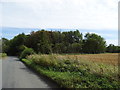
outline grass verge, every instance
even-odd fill
[[[55,81],[56,83],[60,85],[61,88],[120,88],[118,80],[108,77],[104,75],[101,75],[89,72],[89,70],[85,69],[78,68],[80,69],[77,71],[72,71],[66,70],[68,71],[63,70],[65,71],[60,71],[57,69],[55,68],[57,67],[47,67],[36,64],[33,60],[23,59],[22,60],[25,64],[33,69],[39,73],[46,76],[51,79]]]

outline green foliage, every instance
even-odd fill
[[[3,49],[1,50],[0,51],[2,53],[7,53],[7,52],[9,48],[9,40],[5,38],[3,38],[0,40],[1,44],[1,48],[0,49]]]
[[[24,46],[26,45],[21,45],[20,47],[19,45],[19,49],[21,52],[28,47]]]
[[[81,46],[82,42],[82,35],[77,29],[76,31],[62,32],[50,31],[40,30],[42,31],[32,32],[27,39],[27,41],[26,46],[30,48],[32,48],[38,53],[46,54],[55,53],[70,53],[74,51],[70,50],[70,49],[72,46],[71,47],[72,43],[74,47],[74,43],[77,43],[78,49],[80,45],[80,49],[78,50],[77,51],[78,54],[81,50],[80,51],[82,44]],[[75,48],[76,50],[76,47]]]
[[[118,76],[118,67],[116,66],[108,65],[106,64],[94,63],[87,60],[81,60],[83,59],[78,60],[75,56],[69,57],[62,55],[57,54],[47,55],[42,55],[44,54],[40,55],[36,54],[34,55],[30,55],[26,58],[29,60],[31,60],[38,65],[49,68],[53,68],[56,71],[75,71],[79,72],[79,69],[83,69],[83,71],[88,71],[92,73],[94,72],[95,73],[101,74],[102,76],[102,74],[106,75],[110,77],[113,77],[113,73],[115,75],[114,78],[115,78],[117,74]]]
[[[79,32],[79,30],[73,31],[60,32],[58,31],[48,31],[41,29],[43,30],[41,30],[34,32],[34,31],[27,35],[26,35],[23,33],[16,36],[13,39],[9,40],[2,38],[0,45],[3,48],[0,48],[0,52],[4,52],[8,54],[9,55],[13,55],[20,56],[21,52],[23,51],[25,47],[31,48],[37,53],[45,54],[58,53],[104,53],[105,51],[110,52],[120,52],[120,47],[116,46],[108,46],[106,51],[106,42],[103,37],[100,36],[96,34],[91,33],[93,34],[88,33],[86,34],[84,40],[82,33]]]
[[[93,33],[94,34],[87,33],[85,36],[85,38],[83,42],[83,52],[86,53],[94,53],[92,54],[99,53],[104,53],[106,49],[106,41],[105,41],[103,37],[102,39],[102,37],[98,35]]]
[[[22,52],[20,56],[20,59],[25,58],[29,55],[34,54],[34,50],[32,48],[28,48],[26,47]]]
[[[0,58],[5,57],[8,55],[5,53],[0,53]]]
[[[78,43],[75,43],[71,44],[71,45],[69,49],[70,51],[71,49],[71,53],[82,53],[82,44]]]
[[[32,55],[34,56],[29,56],[28,59],[22,59],[22,61],[35,70],[41,74],[42,74],[53,80],[58,83],[61,87],[66,88],[117,88],[115,89],[120,88],[118,81],[119,80],[113,79],[110,77],[103,75],[102,75],[95,73],[90,72],[88,68],[84,68],[87,66],[80,64],[80,66],[82,65],[83,67],[76,67],[76,64],[74,63],[70,60],[69,59],[65,60],[58,60],[58,59],[55,54],[55,56],[50,55],[50,56],[43,55],[41,56],[36,56]],[[53,62],[50,61],[54,60],[53,61]],[[54,66],[53,64],[54,62]],[[49,65],[49,69],[48,67]],[[58,64],[55,64],[56,63]]]
[[[110,53],[120,53],[120,46],[116,46],[112,44],[108,44],[110,45],[108,46],[106,51]]]
[[[7,50],[8,55],[20,55],[21,52],[20,47],[20,46],[25,45],[26,40],[26,36],[23,32],[22,34],[20,34],[16,36],[12,39],[9,41],[9,45],[8,52]]]

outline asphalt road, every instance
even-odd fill
[[[2,62],[2,88],[54,88],[58,87],[57,84],[56,84],[53,82],[49,80],[42,76],[38,75],[34,72],[32,71],[28,68],[20,61],[19,60],[18,58],[14,57],[7,57],[3,59]]]

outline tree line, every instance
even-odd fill
[[[111,44],[108,46],[107,47],[106,42],[104,38],[99,35],[98,35],[94,33],[86,33],[83,37],[83,34],[78,31],[80,30],[72,31],[61,32],[59,31],[54,31],[41,30],[34,32],[34,31],[27,35],[26,35],[23,33],[16,36],[13,39],[9,40],[5,38],[2,38],[0,41],[2,41],[2,52],[7,53],[9,55],[15,55],[19,56],[24,49],[25,47],[33,49],[35,53],[47,54],[56,53],[60,53],[58,54],[65,53],[92,53],[90,54],[103,53],[107,52],[114,53],[119,53],[120,51],[120,47],[115,45]]]

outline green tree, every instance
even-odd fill
[[[10,40],[9,45],[8,51],[8,55],[20,55],[20,50],[21,52],[20,47],[21,45],[25,45],[26,40],[26,36],[23,32],[22,34],[20,34],[14,37],[14,38]]]
[[[27,42],[26,46],[30,48],[33,48],[35,52],[40,53],[47,54],[52,52],[52,50],[51,46],[52,46],[50,34],[51,31],[50,31],[40,30],[42,31],[32,32],[28,38],[27,37]]]
[[[21,52],[20,57],[20,59],[25,58],[29,55],[34,54],[34,50],[31,48],[24,47],[26,48]]]
[[[1,50],[3,53],[7,53],[8,52],[9,44],[9,40],[5,38],[2,38],[1,41],[1,45],[2,49],[1,47],[2,50]]]
[[[106,42],[103,37],[100,36],[96,34],[92,33],[93,34],[88,33],[85,35],[85,39],[83,41],[83,52],[86,53],[101,53],[105,52],[106,48]]]
[[[70,50],[71,48],[71,53],[82,53],[82,44],[78,43],[75,43],[71,44]]]
[[[112,53],[119,53],[120,51],[120,47],[118,46],[112,45],[114,44],[109,44],[109,45],[106,50],[107,52]]]
[[[49,32],[47,31],[42,30],[41,32],[40,30],[40,35],[41,37],[38,44],[37,43],[38,47],[38,51],[41,53],[43,53],[47,54],[52,53],[51,45],[52,45],[50,41],[49,34]]]
[[[74,49],[76,49],[76,47],[75,46],[80,46],[78,47],[80,49],[77,51],[76,52],[78,52],[78,53],[81,52],[80,48],[82,48],[82,41],[83,41],[83,38],[82,37],[84,37],[82,36],[82,33],[79,32],[79,30],[76,30],[76,31],[63,32],[62,34],[63,34],[63,42],[62,42],[64,45],[65,46],[65,53],[72,53],[72,52],[75,52],[75,50]],[[78,52],[78,51],[80,51]],[[76,43],[77,43],[77,44]]]

